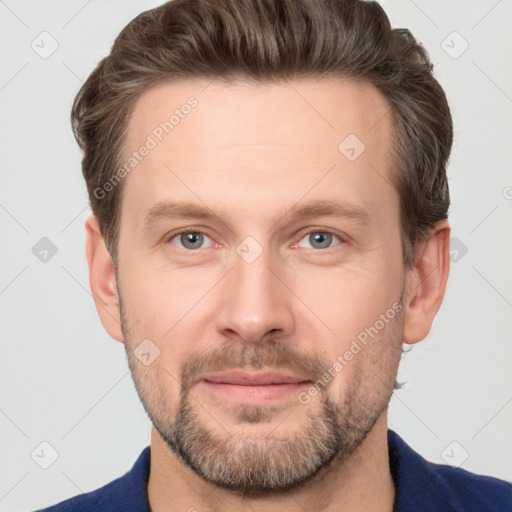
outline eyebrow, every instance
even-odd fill
[[[347,218],[352,219],[362,224],[366,225],[370,223],[370,217],[367,211],[363,208],[357,205],[350,203],[340,203],[329,200],[313,200],[300,205],[294,206],[283,217],[288,217],[291,221],[296,221],[314,217],[327,216]],[[144,228],[149,229],[156,223],[161,220],[178,218],[211,220],[220,218],[213,211],[206,207],[191,202],[169,201],[162,201],[153,206],[148,212],[144,220]]]

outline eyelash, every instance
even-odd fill
[[[317,228],[314,228],[300,234],[299,242],[305,237],[313,233],[317,233],[328,234],[340,240],[339,244],[323,249],[307,248],[308,251],[312,253],[326,253],[330,251],[328,250],[334,249],[337,245],[341,245],[346,242],[341,236],[331,231]],[[177,232],[165,238],[165,242],[166,244],[170,243],[177,237],[184,233],[188,233],[201,234],[206,236],[211,239],[206,233],[200,230],[196,230],[193,228],[188,228]],[[177,247],[180,251],[185,252],[189,254],[195,253],[199,253],[200,249],[190,250]]]

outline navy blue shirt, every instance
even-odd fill
[[[395,486],[395,500],[393,512],[512,512],[512,483],[495,478],[475,474],[462,469],[428,462],[413,450],[392,430],[388,430],[388,440],[390,467]],[[148,445],[142,452],[131,470],[123,476],[96,490],[69,499],[38,512],[150,512],[147,496],[147,485],[150,468],[150,449]]]

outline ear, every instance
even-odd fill
[[[421,341],[427,336],[444,297],[450,264],[449,252],[450,228],[447,220],[438,222],[430,231],[428,239],[422,243],[418,250],[414,267],[407,270],[406,287],[406,296],[404,300],[405,312],[405,321],[402,342],[411,344]]]
[[[96,216],[92,214],[86,221],[85,225],[86,229],[86,253],[89,270],[89,282],[95,304],[102,324],[112,338],[123,343],[124,339],[121,328],[119,304],[119,299],[117,289],[115,271],[112,259],[104,243]]]

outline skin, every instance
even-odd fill
[[[449,272],[449,225],[441,220],[418,249],[415,266],[406,270],[403,265],[400,234],[398,193],[390,186],[392,128],[386,100],[370,84],[326,78],[260,85],[192,80],[160,85],[146,91],[136,103],[125,145],[126,154],[141,146],[154,128],[193,95],[199,103],[137,166],[123,181],[117,276],[94,215],[86,221],[90,284],[102,324],[113,338],[125,344],[134,380],[144,405],[165,426],[175,420],[180,397],[182,370],[192,354],[208,354],[225,347],[238,355],[242,349],[268,363],[269,339],[275,340],[289,352],[290,361],[316,359],[331,365],[350,348],[351,342],[402,297],[403,310],[333,377],[326,389],[301,404],[296,392],[260,408],[266,421],[244,422],[240,404],[196,381],[190,389],[190,399],[199,423],[220,441],[231,440],[239,448],[249,441],[259,450],[269,442],[294,442],[328,398],[338,405],[350,400],[367,416],[375,420],[365,438],[345,457],[337,457],[296,488],[278,493],[242,494],[208,482],[178,458],[155,427],[151,436],[151,468],[148,491],[151,510],[299,510],[392,511],[395,492],[387,458],[387,407],[394,385],[403,343],[413,344],[425,338],[442,301]],[[367,223],[350,217],[317,216],[292,222],[286,213],[310,200],[327,200],[351,204],[367,213]],[[161,200],[191,201],[216,213],[215,219],[161,218],[145,230],[144,221],[150,209]],[[355,161],[349,161],[337,148],[346,135],[355,133],[367,148]],[[149,366],[141,365],[132,351],[147,337],[160,349],[160,356]],[[171,237],[182,227],[207,234],[200,249],[186,249],[180,236]],[[237,246],[250,235],[263,250],[251,264],[237,253]],[[309,230],[335,234],[328,247],[315,250]],[[362,422],[353,416],[354,433]],[[290,372],[286,362],[279,369]]]

